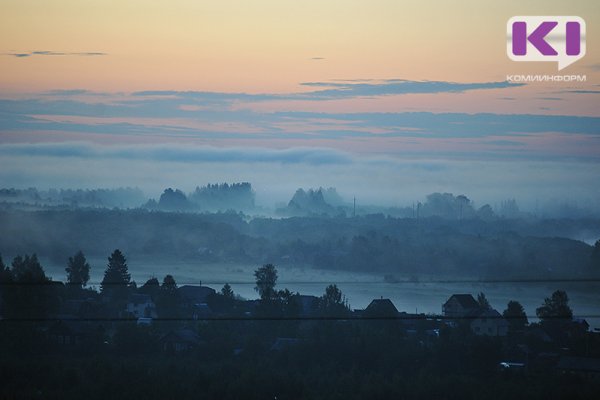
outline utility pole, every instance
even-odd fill
[[[353,200],[353,219],[356,215],[356,197],[354,197]]]

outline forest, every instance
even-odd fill
[[[587,279],[600,276],[600,268],[591,263],[592,245],[575,238],[582,236],[593,237],[600,228],[600,219],[528,219],[524,218],[484,220],[480,218],[448,219],[438,217],[400,218],[378,214],[351,216],[310,216],[281,218],[248,216],[239,212],[192,213],[137,209],[126,210],[77,208],[69,209],[20,210],[16,209],[0,210],[0,252],[9,258],[35,250],[39,257],[58,263],[81,248],[88,256],[101,257],[116,246],[134,257],[167,260],[190,260],[200,262],[277,263],[281,265],[309,266],[318,268],[370,272],[382,275],[424,274],[485,279],[502,277],[523,278]]]

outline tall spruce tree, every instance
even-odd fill
[[[131,282],[131,278],[127,266],[126,259],[120,250],[116,248],[108,259],[108,264],[104,274],[104,277],[101,284],[101,291],[103,294],[107,294],[115,300],[123,300],[127,296],[128,286]]]

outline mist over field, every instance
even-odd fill
[[[155,147],[123,150],[100,147],[100,156],[87,156],[87,151],[95,152],[98,146],[77,145],[75,154],[65,154],[71,147],[43,145],[39,152],[30,148],[34,155],[3,155],[4,167],[0,172],[4,188],[85,189],[131,187],[140,188],[148,198],[158,198],[166,187],[177,188],[187,193],[208,183],[239,182],[251,182],[256,192],[256,204],[270,210],[287,202],[298,188],[334,187],[348,204],[356,197],[358,204],[394,207],[404,207],[424,200],[426,195],[436,192],[468,195],[479,206],[486,204],[498,207],[503,200],[516,199],[522,210],[550,216],[600,215],[600,195],[598,186],[593,183],[600,172],[594,163],[571,161],[565,162],[516,160],[509,163],[501,161],[424,159],[379,157],[375,158],[353,156],[345,152],[309,149],[274,150],[248,149],[222,150],[211,148],[191,150],[184,150],[178,147]]]

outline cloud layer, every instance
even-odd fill
[[[4,53],[4,55],[13,56],[18,58],[22,58],[34,56],[104,56],[108,53],[98,52],[67,52],[44,50],[37,50],[39,51],[24,52],[20,52]]]

